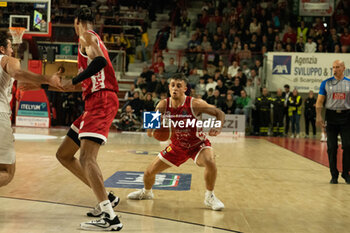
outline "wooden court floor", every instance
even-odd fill
[[[230,135],[224,135],[211,140],[217,156],[218,175],[215,193],[224,203],[226,207],[223,211],[217,212],[208,209],[203,205],[204,191],[203,169],[195,166],[191,160],[179,168],[171,168],[166,172],[175,173],[192,173],[191,189],[187,191],[176,191],[154,190],[155,200],[132,201],[125,198],[132,189],[117,188],[109,189],[121,198],[121,202],[116,209],[124,225],[122,232],[170,232],[215,232],[292,233],[331,233],[350,232],[350,187],[341,178],[338,185],[329,184],[330,177],[328,168],[263,139],[257,138],[235,138]],[[15,145],[17,156],[17,168],[14,180],[7,186],[0,189],[0,233],[83,232],[78,229],[79,223],[90,219],[84,216],[86,211],[96,203],[92,192],[60,165],[55,157],[56,150],[66,132],[66,129],[40,129],[16,128],[17,138]],[[154,153],[166,146],[142,134],[110,133],[108,144],[101,148],[98,160],[105,180],[118,171],[143,171],[154,157]],[[130,152],[135,150],[152,152],[151,155],[137,154]],[[50,139],[39,139],[50,135]]]

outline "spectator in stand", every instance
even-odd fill
[[[308,27],[305,26],[305,22],[303,20],[302,22],[301,20],[300,25],[297,29],[297,37],[299,38],[301,37],[304,44],[306,42],[307,38],[308,31]]]
[[[187,76],[190,74],[190,69],[189,65],[187,61],[186,61],[182,64],[184,65],[180,67],[179,72],[182,73]]]
[[[229,66],[227,74],[232,77],[236,76],[237,73],[239,68],[240,68],[237,61],[235,59],[233,62],[232,60],[232,64],[233,65]]]
[[[287,44],[286,47],[285,52],[294,52],[294,47],[293,49],[291,44]]]
[[[276,36],[275,34],[273,49],[273,51],[277,51],[278,44],[282,44],[282,40],[281,42],[280,38],[278,34]]]
[[[220,96],[220,94],[219,90],[214,90],[214,94],[210,97],[209,97],[207,101],[208,103],[213,105],[220,109],[222,109],[224,106],[224,101],[223,97]]]
[[[304,52],[304,46],[303,37],[299,37],[297,42],[295,46],[296,50],[295,48],[296,52]]]
[[[289,37],[290,41],[289,43],[295,44],[297,40],[297,34],[296,34],[291,26],[288,26],[287,32],[284,34],[283,39],[283,43],[286,44],[287,44],[287,40]]]
[[[204,79],[204,77],[200,77],[199,81],[199,85],[198,83],[195,88],[196,92],[196,94],[201,96],[201,97],[205,95],[206,91],[205,77]]]
[[[155,110],[155,106],[154,102],[152,98],[152,94],[151,93],[147,93],[144,101],[144,105],[142,106],[144,106],[143,111],[153,111]]]
[[[140,91],[142,88],[146,88],[147,86],[146,79],[140,76],[135,80],[135,87],[139,89]]]
[[[228,90],[227,87],[226,87],[221,79],[218,79],[217,81],[217,85],[215,89],[218,90],[219,90],[220,94],[220,96],[225,97],[227,90]]]
[[[238,53],[238,57],[241,63],[245,63],[250,65],[252,63],[251,61],[252,55],[250,49],[249,51],[249,47],[248,44],[244,44],[243,50],[242,50]]]
[[[206,29],[208,29],[209,35],[213,36],[216,33],[217,29],[217,23],[215,22],[215,18],[214,16],[210,16],[209,21],[206,25]]]
[[[177,73],[178,68],[174,63],[174,58],[171,57],[169,60],[169,66],[168,64],[165,68],[165,75],[168,79],[169,78],[175,74],[176,73]]]
[[[253,17],[251,22],[249,28],[250,33],[253,34],[257,32],[259,28],[260,30],[261,28],[261,24],[262,23],[258,22],[257,18]]]
[[[202,12],[202,14],[200,18],[199,19],[199,25],[197,26],[200,26],[202,28],[206,28],[207,23],[208,25],[209,19],[209,18],[207,10],[203,9]]]
[[[252,102],[252,104],[254,104],[256,96],[256,89],[252,80],[252,79],[249,78],[247,81],[247,84],[245,88],[244,86],[244,89],[248,97],[250,97],[250,98]]]
[[[185,32],[187,37],[188,38],[189,38],[191,29],[191,21],[188,17],[188,12],[185,10],[184,10],[180,18],[179,23],[176,28],[176,35],[178,38],[181,32]]]
[[[317,46],[315,42],[313,41],[311,37],[309,37],[308,40],[307,44],[306,42],[304,48],[305,53],[312,53],[316,52],[317,48]]]
[[[141,113],[143,108],[143,100],[140,99],[140,95],[139,92],[135,92],[134,95],[134,99],[130,101],[130,103],[129,104],[134,111],[135,115],[139,118],[141,117]]]
[[[247,81],[247,77],[246,76],[243,72],[241,68],[239,68],[237,73],[235,77],[233,78],[238,78],[240,81],[240,83],[243,87],[246,86]]]
[[[220,41],[218,36],[216,33],[213,37],[213,41],[211,43],[212,48],[214,51],[218,51],[221,47],[221,41]]]
[[[342,45],[341,48],[341,53],[348,53],[349,51],[348,50],[348,46]]]
[[[139,89],[135,90],[135,84],[131,84],[130,86],[130,90],[125,93],[124,100],[129,101],[131,101],[133,98],[133,94],[134,96],[135,91],[141,91],[141,89]]]
[[[260,77],[261,77],[262,73],[262,68],[261,61],[258,59],[256,59],[255,62],[255,64],[253,68],[251,68],[255,70],[257,75]]]
[[[194,68],[190,73],[190,75],[188,77],[188,82],[191,86],[191,88],[195,88],[195,87],[199,82],[200,76],[197,71],[197,68]]]
[[[233,98],[232,94],[228,94],[227,96],[226,94],[226,98],[225,101],[223,105],[222,111],[226,114],[234,114],[235,112],[236,107],[235,102]]]
[[[164,70],[165,66],[165,65],[163,61],[163,57],[162,56],[158,56],[157,58],[157,62],[156,62],[153,64],[152,65],[150,68],[152,70],[153,68],[154,73],[158,73],[159,71],[159,67],[162,66]]]
[[[214,81],[213,77],[209,77],[208,79],[208,83],[207,83],[206,88],[207,92],[211,87],[214,91],[217,85],[217,82]]]
[[[349,29],[347,28],[342,29],[344,30],[343,33],[340,38],[340,42],[342,46],[350,46],[350,38]]]
[[[318,44],[317,49],[316,53],[317,52],[321,52],[320,53],[326,52],[324,49],[324,48],[323,44]]]
[[[234,42],[230,51],[229,60],[230,61],[232,61],[238,59],[238,55],[241,50],[241,48],[238,44],[238,42]]]
[[[203,36],[202,43],[201,42],[201,46],[205,52],[206,51],[211,47],[210,41],[209,43],[208,38],[205,34],[205,36]]]
[[[261,46],[256,33],[252,34],[252,35],[249,45],[251,51],[254,52],[259,52],[261,50]]]
[[[231,89],[233,91],[234,99],[236,99],[241,96],[241,90],[243,90],[243,86],[240,84],[240,80],[239,78],[235,78],[234,80],[234,84]]]
[[[160,100],[159,95],[155,92],[153,92],[152,95],[152,99],[154,102],[154,103],[155,108],[158,104]]]
[[[155,73],[157,81],[161,80],[161,78],[166,77],[167,77],[164,71],[164,69],[161,65],[158,69],[158,73]]]
[[[292,93],[292,96],[289,97],[288,102],[288,114],[291,119],[292,123],[292,133],[291,137],[294,138],[294,137],[299,138],[300,130],[300,123],[301,111],[302,99],[300,95],[298,93],[297,89],[294,89]]]
[[[202,76],[204,79],[206,84],[208,82],[208,78],[211,77],[208,73],[208,70],[207,69],[203,69],[202,72],[203,72],[203,76]]]
[[[267,35],[268,43],[268,51],[273,51],[274,49],[274,45],[275,39],[276,37],[275,32],[274,32],[272,27],[268,27]]]
[[[335,50],[335,46],[338,45],[339,45],[340,48],[340,44],[338,38],[338,37],[335,33],[335,35],[332,35],[330,39],[328,40],[327,47],[328,52],[334,52]]]
[[[236,105],[235,114],[244,114],[245,116],[246,121],[248,124],[248,120],[250,115],[251,104],[251,100],[249,96],[247,96],[247,94],[245,90],[241,90],[241,96],[236,99]]]
[[[221,74],[220,70],[216,69],[214,75],[214,80],[216,83],[219,79],[223,81],[224,83],[225,77]]]
[[[147,92],[152,92],[150,93],[154,92],[158,83],[157,76],[156,78],[156,74],[152,74],[151,82],[147,82]]]
[[[276,47],[277,45],[276,50],[273,51],[278,52],[284,52],[285,51],[281,42],[277,43]]]
[[[240,63],[244,65],[242,67],[242,71],[246,76],[248,78],[252,77],[251,76],[250,72],[250,68],[248,67],[246,63]]]
[[[316,119],[316,100],[314,97],[314,93],[311,89],[311,91],[309,91],[309,95],[307,99],[306,99],[304,103],[305,109],[304,108],[305,127],[305,137],[308,138],[309,136],[309,124],[311,123],[312,128],[313,132],[313,136],[315,139],[316,135],[316,123],[315,125]]]
[[[158,95],[158,96],[162,93],[168,93],[168,84],[167,79],[168,78],[165,77],[161,78],[160,82],[158,82],[155,90],[155,91]]]
[[[129,105],[128,104],[123,112],[122,112],[120,121],[118,125],[118,129],[125,131],[132,131],[136,128],[133,127],[138,124],[139,124],[137,117],[134,113],[134,112],[131,106]]]
[[[147,64],[146,64],[143,66],[143,70],[141,74],[140,75],[141,77],[145,79],[146,82],[150,82],[151,80],[152,74],[154,74],[154,72],[150,70]]]
[[[204,95],[203,94],[202,99],[209,103],[208,101],[213,95],[214,90],[215,89],[212,88],[208,89]]]
[[[194,52],[197,46],[201,44],[200,43],[198,39],[196,34],[194,34],[196,33],[192,34],[191,38],[187,44],[187,52]]]
[[[225,77],[227,76],[228,70],[227,66],[225,65],[223,60],[220,60],[219,63],[218,70],[220,71],[221,75],[223,75]]]

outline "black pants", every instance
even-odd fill
[[[331,124],[327,121],[327,149],[329,161],[330,171],[332,177],[337,178],[339,174],[339,172],[337,168],[337,159],[338,141],[337,136],[338,138],[338,134],[340,134],[341,138],[343,153],[343,158],[342,165],[343,169],[342,174],[344,175],[348,175],[350,167],[350,123],[337,125]]]
[[[273,131],[274,135],[283,135],[284,130],[284,126],[283,121],[284,115],[283,111],[281,111],[278,109],[274,109],[273,116]]]
[[[316,131],[315,118],[311,116],[307,115],[304,115],[305,119],[305,131],[306,135],[309,135],[309,124],[311,123],[312,128],[313,132],[313,135],[316,135]]]
[[[290,118],[288,114],[288,108],[285,108],[284,114],[285,116],[285,133],[288,134],[290,125]]]

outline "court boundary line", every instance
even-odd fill
[[[182,220],[178,220],[164,217],[156,216],[130,212],[126,211],[122,211],[118,210],[118,212],[126,214],[141,216],[146,217],[155,218],[163,220],[167,220],[169,221],[176,222],[193,225],[204,227],[210,227],[214,229],[221,230],[229,232],[239,233],[243,233],[244,232],[228,229],[222,228],[214,226],[207,225],[203,224],[190,222]],[[20,200],[25,201],[38,202],[48,204],[53,204],[67,206],[85,208],[91,208],[91,206],[86,206],[82,205],[72,204],[57,202],[41,200],[37,200],[24,198],[10,197],[4,196],[0,196],[0,198],[7,199]]]

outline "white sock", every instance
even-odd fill
[[[143,188],[143,189],[145,193],[145,194],[149,194],[150,193],[152,189],[147,189]]]
[[[213,192],[215,191],[212,191],[206,190],[205,196],[210,196],[215,193]]]
[[[101,209],[102,212],[105,212],[109,214],[110,218],[110,219],[114,219],[114,218],[116,215],[109,200],[106,200],[101,202],[100,201],[99,205]]]

